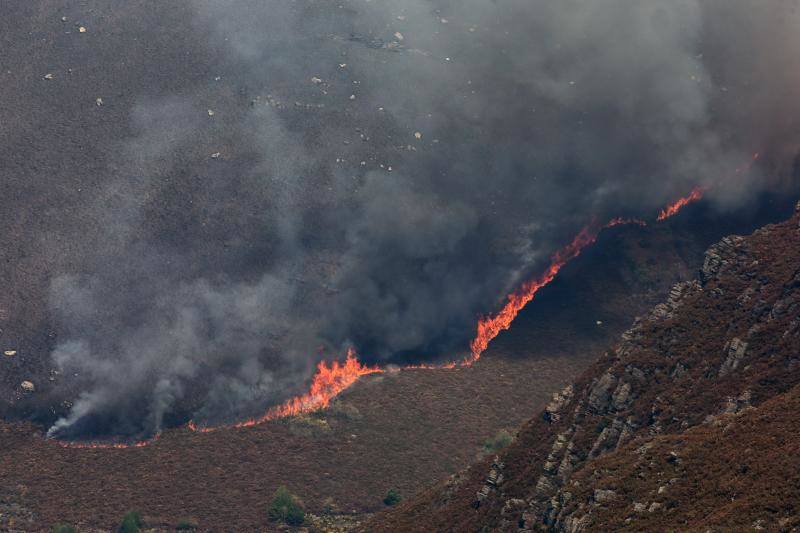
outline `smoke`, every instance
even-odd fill
[[[198,419],[217,422],[256,410],[302,389],[316,361],[353,345],[369,361],[454,355],[465,350],[476,321],[592,217],[646,216],[700,184],[718,209],[736,209],[763,190],[794,186],[791,170],[798,144],[796,88],[800,86],[797,2],[774,2],[756,9],[746,0],[603,1],[363,0],[339,3],[219,0],[193,3],[190,30],[204,38],[197,46],[218,56],[208,80],[187,82],[179,91],[144,96],[130,114],[131,135],[93,208],[108,230],[80,273],[67,273],[52,282],[52,303],[64,332],[52,358],[66,372],[78,375],[84,391],[50,434],[112,433],[135,435],[156,432],[181,405]],[[761,164],[742,172],[756,150],[761,153]]]

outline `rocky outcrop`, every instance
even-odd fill
[[[719,375],[722,376],[738,368],[745,355],[747,349],[748,343],[736,337],[727,342],[724,350],[727,355],[719,370]]]
[[[486,480],[484,487],[491,486],[476,503],[473,516],[461,516],[460,529],[528,532],[544,530],[570,532],[608,530],[647,520],[681,530],[680,512],[671,506],[682,479],[691,474],[695,459],[690,453],[665,447],[688,433],[726,426],[728,418],[747,416],[765,402],[800,383],[800,230],[800,212],[787,222],[765,228],[748,237],[728,236],[708,249],[697,280],[675,284],[666,300],[636,322],[604,356],[574,385],[555,395],[541,416],[531,421],[499,459],[505,465],[502,489]],[[616,483],[615,471],[628,470],[637,482]],[[625,489],[636,484],[654,485],[648,494]],[[763,522],[767,526],[781,518],[775,515]],[[607,520],[618,520],[612,528]]]

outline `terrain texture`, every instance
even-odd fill
[[[332,502],[338,513],[357,514],[381,510],[387,489],[397,488],[404,497],[461,469],[486,453],[483,443],[503,428],[511,431],[544,405],[552,392],[562,388],[590,364],[595,355],[629,325],[634,315],[660,299],[675,281],[687,277],[701,262],[700,241],[688,239],[689,229],[679,225],[653,227],[618,227],[604,233],[598,243],[566,268],[518,318],[512,329],[499,336],[478,364],[468,368],[402,371],[366,377],[339,397],[329,410],[254,427],[200,434],[181,428],[166,431],[156,442],[141,448],[113,449],[69,449],[43,437],[44,427],[28,422],[5,422],[0,425],[0,462],[5,510],[0,518],[4,527],[25,531],[43,530],[59,520],[93,528],[111,528],[129,509],[141,509],[153,526],[170,527],[187,516],[210,530],[251,530],[266,527],[266,507],[277,486],[284,484],[301,497],[310,511],[320,512]],[[0,360],[6,378],[26,376],[28,356],[23,350]],[[36,403],[38,391],[26,392],[17,381],[8,385],[20,405]]]
[[[570,386],[557,393],[543,411],[523,427],[510,447],[376,518],[366,526],[369,531],[691,531],[794,530],[800,525],[797,428],[795,413],[800,395],[800,356],[800,205],[788,221],[764,227],[747,237],[728,236],[707,251],[698,279],[675,284],[666,301],[638,319],[616,344]]]

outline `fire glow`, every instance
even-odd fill
[[[695,187],[688,195],[679,199],[674,203],[669,205],[662,210],[657,219],[657,221],[662,221],[675,215],[684,207],[701,199],[704,195],[706,189],[699,187]]]
[[[492,340],[503,331],[508,330],[519,312],[532,301],[539,290],[553,281],[561,269],[569,262],[579,256],[584,249],[595,242],[602,229],[631,224],[646,226],[646,222],[638,219],[624,218],[615,218],[604,225],[590,224],[584,227],[569,244],[554,253],[549,266],[542,274],[528,281],[508,296],[505,304],[497,313],[481,317],[478,322],[475,336],[470,344],[470,353],[464,360],[437,365],[409,365],[399,370],[437,370],[471,366],[478,361]],[[344,362],[334,361],[329,364],[323,361],[318,363],[308,391],[271,408],[262,416],[231,424],[211,427],[197,426],[193,420],[186,425],[189,430],[201,433],[207,433],[221,429],[252,427],[266,422],[313,412],[328,407],[333,399],[356,382],[362,376],[387,372],[380,367],[364,365],[358,359],[352,347],[348,352]],[[119,449],[144,447],[158,439],[158,434],[152,439],[131,444],[105,443],[58,442],[62,446],[68,448],[88,448]],[[661,211],[657,220],[662,221],[676,214],[684,207],[702,198],[704,190],[697,186],[689,195],[678,200]]]
[[[471,344],[471,354],[465,364],[472,364],[477,361],[493,339],[502,331],[507,330],[520,311],[533,299],[538,291],[552,281],[564,265],[578,256],[585,247],[591,244],[596,240],[599,230],[590,225],[583,228],[570,244],[555,253],[552,257],[550,266],[539,276],[526,282],[516,291],[508,296],[508,300],[502,309],[494,315],[482,318],[478,322],[476,335]]]
[[[365,365],[359,362],[353,349],[349,349],[344,364],[334,360],[329,366],[323,361],[318,363],[309,391],[302,395],[290,399],[282,404],[273,407],[260,417],[232,424],[224,427],[231,428],[251,427],[268,421],[302,414],[326,408],[332,400],[362,376],[385,372],[381,368]],[[199,428],[191,421],[188,427],[194,431],[209,432],[219,428]]]

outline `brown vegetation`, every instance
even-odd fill
[[[792,414],[796,407],[800,377],[796,372],[800,339],[800,211],[788,221],[759,230],[749,237],[726,239],[708,251],[699,282],[678,284],[667,301],[643,318],[566,392],[520,431],[515,441],[501,457],[489,458],[443,484],[375,518],[367,527],[370,531],[418,531],[539,530],[578,531],[630,529],[643,530],[759,527],[788,530],[797,519],[796,429]]]

